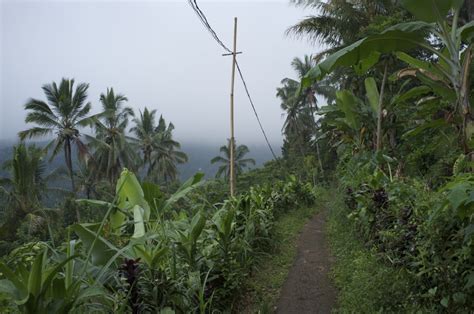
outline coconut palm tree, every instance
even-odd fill
[[[284,86],[277,88],[277,92],[276,96],[281,100],[280,108],[286,111],[286,117],[285,121],[283,125],[283,133],[286,135],[295,134],[299,133],[299,128],[300,130],[303,126],[298,118],[302,108],[301,103],[297,98],[296,94],[299,84],[297,81],[291,79],[285,78],[281,82]]]
[[[156,113],[156,110],[149,110],[145,107],[144,111],[140,113],[139,117],[135,117],[133,121],[136,125],[129,130],[133,132],[136,138],[135,141],[140,149],[143,156],[143,165],[145,168],[148,164],[148,169],[150,169],[152,164],[151,155],[156,147],[156,135],[155,131],[156,127],[155,117]]]
[[[135,142],[142,152],[143,158],[143,167],[146,168],[146,176],[148,180],[157,181],[161,180],[166,181],[176,179],[178,173],[176,165],[187,161],[187,155],[180,151],[180,144],[172,138],[172,132],[175,126],[171,123],[167,126],[164,117],[160,116],[158,126],[155,121],[156,110],[149,110],[145,107],[144,111],[140,112],[140,116],[134,119],[135,125],[130,131],[134,133],[136,137]]]
[[[75,192],[72,158],[72,146],[75,145],[80,157],[85,155],[87,151],[86,145],[81,140],[81,136],[79,128],[89,125],[94,121],[92,117],[88,116],[91,108],[91,104],[86,102],[87,92],[89,85],[84,83],[79,84],[74,90],[74,80],[65,79],[63,78],[58,86],[54,81],[52,84],[45,84],[42,88],[47,100],[46,102],[38,99],[31,99],[25,104],[25,108],[28,112],[25,121],[28,123],[34,123],[38,126],[19,132],[20,139],[43,137],[55,134],[56,138],[51,141],[45,148],[45,150],[53,149],[50,160],[59,154],[60,150],[63,148],[66,165],[69,172],[73,192]]]
[[[251,165],[255,165],[255,160],[251,158],[244,158],[246,154],[250,152],[246,145],[240,145],[236,147],[236,144],[234,140],[234,150],[235,154],[234,163],[235,175],[236,177],[242,173],[243,173],[244,169],[249,167],[251,163]],[[216,156],[211,160],[211,164],[220,163],[221,165],[218,169],[216,176],[217,178],[223,176],[226,180],[230,178],[230,141],[228,138],[228,144],[220,147],[220,151],[224,156]]]
[[[94,150],[93,158],[98,171],[96,175],[105,177],[114,186],[122,168],[137,169],[138,160],[138,154],[135,153],[135,149],[130,143],[125,133],[129,121],[129,117],[135,116],[131,107],[124,107],[124,103],[128,100],[125,96],[120,94],[115,94],[113,88],[109,88],[107,92],[100,95],[100,100],[103,112],[97,118],[94,125],[96,133],[95,137],[87,136],[90,141],[90,145]]]
[[[339,47],[336,50],[345,45],[350,44],[365,36],[367,31],[367,27],[373,22],[376,16],[389,16],[401,11],[403,11],[397,1],[389,0],[356,0],[352,1],[342,0],[331,0],[327,1],[315,0],[291,0],[295,5],[315,9],[318,15],[312,15],[305,18],[287,30],[287,34],[294,35],[298,37],[307,37],[310,41],[322,43],[329,48],[325,53],[334,50],[334,47]]]
[[[188,157],[184,152],[180,151],[181,144],[173,139],[172,131],[174,130],[174,125],[170,122],[167,126],[165,120],[161,115],[160,117],[158,125],[155,131],[157,132],[157,145],[158,149],[152,153],[151,157],[152,161],[151,167],[149,169],[148,177],[154,176],[155,177],[161,178],[166,182],[176,180],[178,175],[177,164],[182,164],[188,161]]]
[[[335,89],[326,81],[316,83],[299,93],[301,80],[315,65],[315,59],[311,56],[305,55],[303,59],[295,57],[291,64],[297,75],[298,80],[287,78],[282,80],[283,87],[277,88],[277,96],[281,101],[281,108],[286,111],[286,118],[283,127],[283,132],[286,136],[285,147],[285,153],[290,153],[297,149],[303,158],[311,147],[310,140],[318,137],[318,130],[316,118],[316,113],[318,109],[317,102],[316,93],[323,95],[330,103],[335,97]],[[314,141],[321,171],[323,171],[320,154],[319,143]]]
[[[400,5],[400,1],[386,0],[329,0],[325,1],[319,0],[290,0],[297,6],[314,9],[316,14],[308,16],[289,28],[286,32],[287,35],[292,35],[299,38],[306,38],[312,43],[318,43],[325,48],[313,56],[319,62],[326,56],[335,52],[343,48],[368,35],[380,32],[381,25],[388,26],[410,19],[408,12]],[[326,78],[325,81],[335,86],[343,87],[340,89],[363,89],[363,81],[355,75],[353,69],[343,68],[339,68]],[[317,93],[324,91],[320,89]],[[358,94],[359,97],[364,94]],[[335,100],[334,96],[331,100]]]
[[[283,86],[278,88],[276,96],[281,100],[281,107],[286,113],[286,118],[282,130],[289,141],[296,148],[297,146],[302,156],[306,153],[309,140],[308,136],[311,136],[310,128],[315,109],[317,110],[315,92],[315,88],[311,87],[307,89],[300,94],[298,92],[300,85],[299,81],[291,78],[286,78],[281,81]],[[292,62],[292,66],[296,72],[299,80],[314,66],[314,62],[311,56],[305,56],[303,60],[295,57]]]
[[[9,211],[8,217],[0,227],[0,238],[5,239],[15,237],[15,232],[21,222],[27,217],[30,222],[30,226],[39,226],[43,225],[45,221],[44,212],[41,205],[42,197],[47,190],[46,181],[59,174],[60,170],[55,170],[46,176],[46,166],[44,160],[44,151],[34,145],[27,147],[23,142],[13,148],[13,158],[4,164],[2,167],[10,173],[9,177],[0,178],[0,191],[7,195],[7,207]]]

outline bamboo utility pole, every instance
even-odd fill
[[[234,19],[234,27],[233,48],[233,52],[228,54],[222,54],[225,56],[232,55],[232,66],[231,81],[230,104],[230,129],[231,133],[230,142],[230,191],[231,196],[235,196],[235,153],[234,148],[235,144],[234,131],[234,89],[235,77],[236,59],[236,55],[241,52],[236,52],[237,34],[237,16]]]

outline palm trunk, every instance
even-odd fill
[[[383,101],[384,91],[386,83],[387,78],[388,66],[388,62],[386,62],[384,72],[383,79],[380,92],[379,99],[377,126],[376,137],[376,150],[377,152],[381,150],[382,148],[382,121]]]
[[[301,132],[300,131],[297,125],[297,124],[295,125],[297,136],[297,140],[299,136],[301,140],[301,142],[299,143],[297,143],[297,145],[304,160],[306,156],[304,148],[303,149],[304,141],[302,140],[303,138],[303,133]]]
[[[71,185],[73,194],[75,195],[76,191],[75,187],[73,170],[72,163],[72,156],[71,143],[69,138],[67,138],[65,142],[64,147],[66,166],[67,166],[71,181]],[[77,222],[80,222],[80,213],[78,208],[76,206],[76,216]]]
[[[75,193],[75,186],[73,174],[72,161],[72,156],[70,139],[66,139],[64,147],[65,155],[65,159],[68,170],[70,177],[71,181],[71,185],[73,193]]]

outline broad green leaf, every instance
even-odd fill
[[[375,79],[372,77],[367,77],[365,81],[366,95],[372,110],[376,116],[379,111],[379,100],[380,96]]]
[[[402,5],[412,14],[419,20],[427,22],[442,22],[446,17],[450,9],[459,4],[459,1],[455,0],[402,0]]]
[[[413,88],[402,94],[394,96],[391,102],[392,104],[396,104],[401,103],[419,96],[425,95],[431,92],[431,88],[427,86],[418,86]]]
[[[429,86],[435,94],[439,95],[441,97],[445,100],[451,102],[457,101],[456,100],[456,94],[455,90],[449,87],[442,82],[436,81],[431,78],[420,72],[416,72],[416,77],[425,85]]]
[[[437,68],[436,67],[432,62],[428,62],[417,59],[403,52],[397,52],[394,54],[398,57],[397,58],[406,63],[410,66],[415,68],[417,69],[421,69],[430,73],[434,76],[438,78],[438,80],[439,80],[443,79],[445,75],[444,75],[442,71]]]
[[[202,179],[205,175],[202,173],[198,173],[193,176],[193,177],[189,179],[172,195],[163,203],[160,209],[162,211],[167,211],[171,206],[173,204],[177,201],[184,197],[190,192],[202,184]]]
[[[161,191],[159,186],[153,183],[147,182],[143,182],[142,187],[144,193],[144,197],[147,202],[152,209],[152,210],[156,210],[159,206],[158,202],[162,200],[164,195]]]
[[[66,265],[65,278],[65,288],[67,289],[71,286],[73,282],[74,262],[75,261],[71,261]],[[67,243],[67,249],[66,251],[67,257],[71,257],[71,256],[75,255],[75,247],[77,242],[76,240],[72,240]]]
[[[337,97],[336,103],[343,113],[344,113],[346,122],[352,129],[358,131],[360,128],[360,123],[358,119],[357,113],[354,108],[358,106],[359,101],[357,97],[349,91],[345,90],[336,92],[336,99]]]
[[[92,250],[92,263],[95,265],[104,265],[118,250],[115,246],[103,238],[104,237],[99,236],[94,232],[79,224],[71,226],[72,230],[76,233],[84,244],[84,246],[87,250],[91,248],[95,238],[97,237],[97,239]]]
[[[134,233],[132,237],[135,238],[140,238],[144,236],[145,234],[145,228],[143,216],[144,212],[143,208],[137,205],[136,204],[133,208],[134,218]]]
[[[204,215],[200,212],[198,212],[193,218],[190,225],[191,229],[190,233],[191,237],[194,242],[198,239],[201,233],[205,226],[206,220]]]
[[[231,231],[232,233],[232,223],[234,219],[235,214],[235,210],[231,209],[223,208],[217,212],[216,213],[213,218],[213,220],[218,230],[225,238],[229,238]]]
[[[375,64],[376,55],[398,51],[408,51],[423,44],[430,45],[426,42],[425,38],[433,28],[433,24],[417,21],[398,24],[389,28],[382,33],[366,37],[340,50],[329,56],[321,63],[312,68],[303,78],[300,85],[302,90],[309,87],[315,80],[319,80],[338,67],[351,67],[360,64]]]
[[[150,212],[149,206],[144,197],[144,193],[141,186],[136,177],[133,173],[126,169],[124,169],[117,183],[116,191],[118,198],[119,208],[126,210],[130,210],[133,206],[137,205],[141,206],[144,210],[144,220],[147,221],[149,220]]]
[[[28,281],[28,290],[29,294],[31,294],[36,297],[40,294],[43,277],[43,271],[44,273],[43,265],[45,258],[46,250],[44,253],[40,254],[37,255],[30,270]]]
[[[376,51],[372,51],[367,57],[361,60],[356,64],[352,67],[357,75],[362,75],[366,74],[366,72],[376,64],[377,64],[380,58],[381,54],[380,52]]]
[[[112,210],[110,214],[110,220],[111,226],[114,232],[116,233],[120,233],[120,230],[124,225],[127,217],[120,209],[116,208]]]
[[[447,125],[446,121],[443,119],[437,119],[439,120],[434,120],[423,124],[403,134],[402,138],[404,138],[412,136],[416,136],[422,132],[428,129],[431,129],[441,127]]]

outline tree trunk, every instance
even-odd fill
[[[66,165],[68,169],[71,181],[71,185],[73,194],[75,195],[76,191],[75,187],[73,170],[72,163],[72,156],[71,143],[69,138],[65,140],[64,148]],[[76,206],[76,216],[77,222],[80,222],[80,213],[78,208]]]
[[[324,177],[324,171],[321,158],[320,149],[318,141],[316,141],[316,144],[317,156],[321,172]],[[310,108],[313,121],[314,131],[315,137],[317,134],[317,123],[314,114],[314,109],[311,103],[310,104]]]
[[[75,193],[75,185],[74,181],[72,163],[72,159],[71,144],[69,139],[66,139],[64,146],[65,154],[65,161],[67,166],[71,181],[71,185],[73,193]]]
[[[462,69],[462,79],[460,93],[460,97],[459,102],[462,109],[463,124],[462,133],[463,131],[462,140],[463,148],[466,155],[470,154],[471,150],[469,146],[469,142],[471,137],[470,130],[469,126],[472,126],[472,119],[470,107],[469,92],[470,84],[469,73],[471,64],[472,52],[470,45],[465,52],[465,58]]]
[[[384,91],[386,83],[387,78],[388,66],[388,62],[386,62],[384,72],[383,79],[379,96],[379,104],[378,113],[377,126],[377,130],[376,134],[377,134],[376,150],[377,152],[381,150],[382,148],[382,121],[383,101]]]
[[[316,147],[317,151],[318,159],[319,164],[322,175],[324,176],[324,171],[322,163],[320,149],[319,144],[316,140]]]

